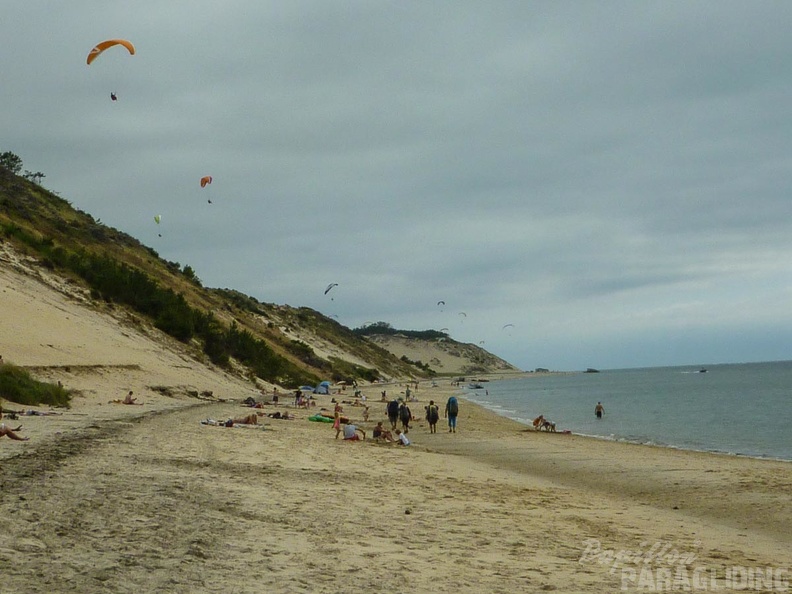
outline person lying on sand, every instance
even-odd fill
[[[232,427],[236,425],[258,425],[258,417],[266,415],[262,412],[257,412],[237,418],[229,418],[225,421],[219,421],[212,419],[206,419],[201,421],[201,424],[208,425],[217,426]]]
[[[130,391],[124,399],[114,399],[108,402],[129,405],[143,405],[143,403],[137,402],[137,398],[132,396],[134,391]]]
[[[242,417],[232,419],[228,419],[225,424],[226,426],[243,425],[258,425],[258,419],[260,416],[264,416],[265,413],[260,412],[256,412]]]
[[[242,406],[253,408],[264,408],[265,405],[269,405],[273,403],[268,401],[258,402],[252,397],[248,397],[242,401]]]
[[[287,412],[276,411],[276,412],[265,415],[269,418],[287,420],[291,420],[295,419],[295,415]]]

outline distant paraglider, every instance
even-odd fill
[[[200,184],[201,188],[204,188],[211,184],[213,180],[212,176],[205,176],[200,179]],[[208,198],[207,202],[212,205],[212,200]]]
[[[513,328],[515,327],[514,324],[507,324],[503,326],[502,329],[503,330],[510,327]]]
[[[161,222],[161,215],[157,214],[159,215],[155,215],[154,218],[155,223],[159,226]],[[161,233],[158,233],[158,237],[162,237]]]
[[[324,295],[327,295],[333,288],[338,286],[338,283],[332,283],[328,285],[324,292]],[[331,296],[331,301],[334,300],[333,296],[332,298]]]
[[[135,54],[135,49],[132,43],[123,39],[111,39],[99,43],[88,54],[86,61],[87,65],[91,65],[94,60],[106,50],[117,45],[119,45],[126,48],[131,56]],[[113,102],[117,102],[118,98],[116,92],[111,92],[110,97]]]
[[[88,54],[86,63],[89,65],[100,55],[109,48],[118,45],[125,47],[131,56],[135,54],[135,49],[132,43],[123,39],[111,39],[99,43]]]

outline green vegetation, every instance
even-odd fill
[[[411,360],[405,355],[401,356],[401,360],[420,369],[421,369],[427,373],[431,376],[435,376],[436,372],[431,369],[429,365],[421,362],[420,360],[416,361]]]
[[[359,336],[384,335],[402,335],[411,338],[423,340],[436,340],[440,338],[449,338],[447,333],[435,330],[424,330],[422,331],[394,329],[390,324],[380,321],[357,328],[353,329],[352,332]]]
[[[2,167],[14,174],[19,174],[23,167],[23,163],[21,158],[10,151],[6,151],[0,154],[0,167]]]
[[[36,406],[44,404],[54,406],[66,407],[70,405],[71,395],[69,391],[58,385],[38,381],[32,378],[27,371],[12,364],[0,364],[0,397],[6,400],[23,405]]]
[[[331,378],[334,382],[345,381],[350,384],[354,378],[360,378],[366,381],[372,382],[379,379],[380,375],[378,370],[364,367],[333,357],[329,358],[333,364],[333,373]]]
[[[258,377],[284,385],[300,385],[308,383],[317,383],[318,377],[301,369],[286,359],[278,355],[263,341],[253,336],[251,332],[239,329],[235,322],[225,334],[225,341],[228,354],[249,367]]]
[[[291,340],[286,346],[287,350],[293,354],[302,361],[318,369],[325,371],[329,371],[332,367],[329,362],[318,356],[310,346],[303,342],[298,340]]]

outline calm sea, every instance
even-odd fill
[[[672,367],[601,371],[597,373],[555,374],[483,383],[483,389],[464,389],[465,397],[502,415],[528,424],[540,414],[556,423],[559,430],[568,429],[576,433],[609,439],[667,446],[684,449],[719,452],[792,461],[792,361],[762,363],[707,365],[705,374],[700,372],[701,367]],[[594,408],[598,401],[602,402],[606,412],[601,420],[595,419]]]

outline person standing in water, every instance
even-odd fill
[[[601,419],[604,413],[604,408],[601,402],[598,402],[595,408],[595,415],[597,419]]]

